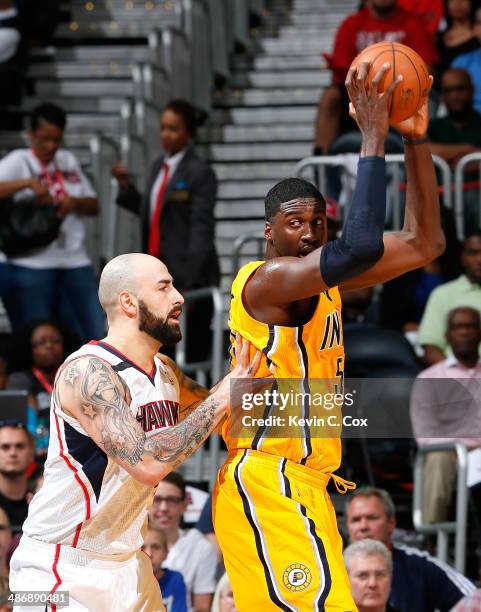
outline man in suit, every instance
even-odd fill
[[[215,285],[219,283],[219,266],[214,241],[214,210],[217,188],[217,179],[211,167],[195,155],[192,143],[195,136],[196,124],[195,110],[190,104],[182,100],[171,100],[164,109],[161,115],[160,140],[164,154],[154,161],[145,193],[141,195],[129,179],[128,170],[123,164],[116,164],[111,171],[119,184],[117,204],[140,215],[142,234],[142,250],[161,259],[169,269],[180,291]],[[212,304],[209,298],[194,303],[189,311],[187,337],[187,361],[203,360],[207,357],[210,346],[210,322],[212,314]]]

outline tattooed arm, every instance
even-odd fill
[[[55,388],[56,400],[61,407],[75,417],[90,436],[106,454],[127,470],[134,478],[145,484],[154,486],[167,474],[188,458],[203,442],[228,410],[231,378],[253,377],[260,361],[260,352],[249,364],[249,344],[238,340],[239,366],[223,379],[218,388],[183,421],[176,426],[163,430],[147,438],[140,425],[131,413],[125,398],[125,389],[121,379],[107,362],[92,356],[81,357],[70,363],[60,375]]]
[[[161,353],[160,357],[163,362],[171,368],[179,384],[179,388],[180,420],[182,421],[195,410],[199,403],[206,399],[213,390],[210,391],[183,373],[177,364],[171,359]]]

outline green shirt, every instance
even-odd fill
[[[457,126],[449,116],[432,119],[429,124],[428,131],[429,137],[432,142],[447,144],[469,144],[481,148],[481,114],[475,111],[473,111],[469,121],[465,126]]]
[[[420,324],[419,333],[419,343],[422,345],[435,345],[447,354],[448,345],[445,336],[447,329],[447,320],[449,312],[455,308],[465,306],[473,307],[481,313],[481,286],[478,284],[474,284],[464,275],[460,275],[456,280],[443,284],[432,291],[429,298]]]

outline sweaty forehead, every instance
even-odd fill
[[[279,213],[286,215],[288,214],[308,212],[313,213],[321,213],[325,212],[325,207],[323,203],[316,198],[298,198],[282,203],[279,207]]]

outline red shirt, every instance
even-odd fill
[[[422,17],[429,33],[434,37],[438,30],[440,22],[444,14],[443,0],[398,0],[398,6],[417,15]]]
[[[356,56],[364,49],[372,44],[384,41],[406,44],[415,50],[424,60],[428,64],[435,64],[438,60],[438,54],[434,42],[427,32],[424,22],[420,17],[398,7],[388,18],[380,19],[374,16],[370,9],[367,7],[347,17],[342,23],[336,35],[333,54],[328,58],[333,74],[333,82],[338,85],[342,85],[349,67]]]

